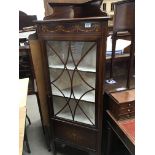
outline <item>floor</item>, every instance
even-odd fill
[[[27,134],[29,141],[30,148],[31,150],[31,154],[34,155],[52,155],[51,152],[48,152],[44,138],[43,132],[41,126],[41,122],[38,107],[36,97],[35,95],[29,95],[27,99],[27,113],[31,121],[31,125],[28,125],[28,122],[26,122],[27,124]],[[23,155],[29,155],[29,153],[27,153],[26,147],[24,144]]]

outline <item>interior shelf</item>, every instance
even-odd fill
[[[95,90],[93,90],[85,94],[81,99],[80,98],[84,93],[88,91],[84,86],[80,85],[73,87],[73,89],[74,95],[72,93],[72,96],[71,93],[71,88],[69,88],[61,90],[63,93],[63,94],[56,88],[53,86],[52,89],[52,94],[58,96],[64,97],[65,96],[65,97],[74,99],[74,97],[75,95],[75,99],[78,100],[79,98],[81,100],[91,102],[95,102]],[[70,94],[71,96],[71,97],[70,98]],[[64,93],[64,96],[63,95]]]
[[[80,71],[92,72],[96,72],[96,68],[91,66],[81,66],[83,65],[79,66],[76,68]],[[64,69],[64,65],[62,64],[57,64],[55,65],[49,65],[50,68],[59,69]],[[75,70],[75,65],[72,63],[70,63],[66,65],[67,69],[70,70]]]
[[[76,101],[75,103],[74,99],[71,99],[69,103],[70,107],[70,109],[68,105],[63,109],[61,108],[65,106],[66,102],[63,97],[61,97],[53,96],[54,108],[56,118],[57,117],[63,118],[71,120],[73,120],[73,116],[74,116],[74,121],[75,121],[87,124],[94,125],[95,123],[95,105],[96,104],[83,101],[80,101],[79,104],[83,111],[82,112],[80,108],[79,107],[78,105],[76,109],[75,115],[71,115],[73,114],[76,106]],[[70,110],[71,108],[71,112]],[[72,110],[72,114],[71,113]]]
[[[92,125],[92,123],[87,119],[83,117],[79,114],[79,115],[76,116],[76,120],[73,121],[75,121],[87,124]],[[68,112],[60,114],[56,117],[58,117],[66,119],[72,120],[72,118]],[[94,124],[96,123],[92,120]]]
[[[80,65],[76,68],[80,71],[89,72],[95,73],[96,72],[96,68],[93,66]],[[49,68],[60,69],[64,69],[64,64],[53,64],[49,65]],[[119,54],[115,55],[115,58],[125,58],[130,56],[130,54],[128,53],[122,53],[124,54]],[[70,70],[75,70],[75,65],[72,63],[68,63],[66,66],[67,69]],[[111,55],[107,55],[106,57],[106,61],[107,60],[111,59]]]

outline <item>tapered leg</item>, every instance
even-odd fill
[[[53,140],[52,142],[53,154],[54,155],[58,154],[56,153],[56,149],[55,142]]]
[[[51,150],[51,140],[50,135],[48,129],[48,127],[44,126],[45,132],[45,138],[47,146],[49,153]]]
[[[30,126],[31,124],[31,123],[30,119],[26,113],[26,117],[29,123]]]
[[[134,44],[135,40],[134,42],[134,36],[132,36],[131,41],[130,54],[129,62],[128,66],[127,79],[127,87],[126,85],[127,89],[130,89],[130,85],[131,77],[132,70],[134,58],[135,48],[134,50],[135,47],[134,46],[135,42]]]

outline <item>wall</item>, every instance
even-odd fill
[[[24,12],[29,15],[37,15],[37,19],[43,19],[43,18],[45,15],[44,4],[44,0],[19,0],[18,5],[19,10],[23,11]]]

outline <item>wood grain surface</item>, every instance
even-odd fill
[[[19,155],[22,155],[23,146],[24,134],[25,125],[26,109],[27,93],[28,87],[28,83],[29,79],[27,78],[23,79],[20,79],[19,82]]]

